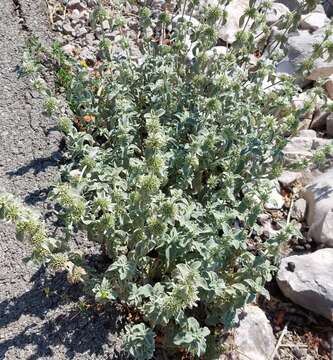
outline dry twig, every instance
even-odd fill
[[[278,351],[278,350],[281,345],[283,338],[287,332],[288,328],[287,328],[289,323],[287,322],[284,327],[281,333],[277,343],[274,350],[269,359],[269,360],[273,360]]]

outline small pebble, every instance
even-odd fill
[[[306,349],[301,349],[297,347],[293,347],[292,350],[293,355],[298,359],[303,359],[307,356],[307,352]]]
[[[76,35],[74,35],[78,38],[79,37],[85,36],[83,35],[87,34],[88,31],[87,30],[85,27],[83,27],[79,28],[76,32]]]
[[[63,24],[63,32],[64,34],[68,34],[73,35],[75,31],[74,30],[72,26],[68,23],[64,23],[66,24]]]

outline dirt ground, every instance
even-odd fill
[[[117,359],[113,345],[118,341],[115,332],[118,316],[116,312],[109,312],[99,316],[90,311],[79,311],[77,306],[80,289],[67,287],[65,279],[62,275],[51,277],[46,276],[43,269],[35,269],[23,263],[22,259],[29,254],[29,245],[20,243],[15,239],[13,228],[5,224],[0,224],[0,359],[12,360],[17,359]],[[0,66],[0,189],[19,195],[29,205],[39,207],[43,213],[47,212],[47,202],[44,202],[48,191],[48,187],[56,178],[58,163],[61,158],[60,145],[61,137],[55,128],[55,122],[42,115],[40,99],[34,95],[27,80],[18,79],[17,72],[26,40],[30,35],[37,35],[44,43],[49,41],[48,27],[45,2],[41,0],[2,0],[0,14],[0,41],[1,47]]]

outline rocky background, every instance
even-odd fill
[[[320,168],[313,166],[306,170],[294,171],[284,171],[272,186],[272,191],[264,213],[258,219],[263,237],[270,238],[279,228],[279,220],[295,221],[302,236],[295,236],[281,251],[281,259],[277,276],[268,286],[272,300],[258,299],[257,304],[246,307],[239,325],[232,333],[224,334],[229,353],[220,359],[260,360],[285,359],[326,360],[333,359],[333,167],[330,157]],[[278,73],[295,76],[303,91],[292,101],[295,108],[302,108],[309,98],[313,98],[313,90],[321,77],[329,78],[322,85],[329,99],[333,100],[333,61],[321,58],[315,61],[313,70],[303,79],[295,70],[312,53],[313,45],[322,41],[325,29],[329,26],[333,10],[330,0],[326,0],[312,12],[303,15],[298,30],[288,35],[288,39],[281,49],[285,56],[277,66]],[[91,15],[97,4],[97,0],[47,0],[47,13],[52,39],[57,39],[65,52],[83,62],[92,69],[101,60],[98,49],[102,31],[101,27],[92,27]],[[100,346],[97,356],[96,344],[91,332],[87,335],[84,330],[73,332],[72,336],[87,336],[83,352],[74,353],[75,341],[67,346],[57,341],[46,343],[54,338],[43,339],[49,352],[34,352],[32,347],[27,345],[30,352],[16,349],[21,346],[11,339],[18,337],[18,331],[28,331],[19,324],[19,316],[11,321],[7,311],[14,309],[7,304],[15,304],[15,297],[5,304],[0,315],[8,319],[4,323],[5,329],[12,327],[11,332],[5,334],[0,330],[0,355],[7,359],[29,359],[46,358],[51,359],[116,358],[113,349],[116,342],[113,336],[105,336],[110,320],[93,320],[106,345]],[[311,159],[316,153],[332,143],[333,135],[333,113],[324,110],[319,96],[313,108],[300,120],[298,135],[290,139],[284,150],[285,163]],[[244,10],[249,4],[249,0],[233,0],[228,6],[229,17],[227,23],[219,28],[220,44],[231,45],[239,28],[238,21]],[[130,39],[134,56],[138,56],[136,45],[138,41],[138,3],[132,1],[120,9],[127,21],[127,34]],[[280,17],[295,9],[300,0],[276,0],[266,18],[272,29],[270,39],[282,31],[276,25]],[[171,1],[153,0],[149,4],[156,18],[164,7],[172,6]],[[116,44],[121,33],[111,30],[110,24],[106,19],[102,25],[106,37]],[[220,45],[210,50],[212,55],[225,53],[227,48]],[[112,12],[114,4],[111,0],[104,0],[103,4]],[[41,329],[45,321],[37,318],[34,324]],[[174,18],[172,26],[176,26],[177,18]],[[192,18],[194,25],[198,23],[198,19]],[[275,86],[270,86],[268,91],[274,91]],[[70,339],[64,328],[65,339]],[[201,3],[214,3],[214,0],[206,1]],[[189,52],[189,62],[194,56]],[[67,317],[65,324],[71,324]],[[38,287],[40,292],[46,287]]]

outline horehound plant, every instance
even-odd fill
[[[142,58],[133,58],[123,29],[124,19],[113,15],[109,20],[113,30],[117,27],[123,36],[120,44],[123,50],[122,56],[116,55],[105,36],[100,44],[105,59],[93,69],[67,58],[56,45],[47,55],[57,67],[57,80],[64,88],[74,118],[60,117],[59,127],[67,136],[67,163],[62,169],[61,182],[51,191],[51,199],[62,208],[57,214],[64,227],[64,238],[53,239],[48,236],[46,226],[33,211],[20,204],[12,195],[5,194],[0,197],[1,218],[16,224],[18,238],[29,240],[32,246],[31,260],[39,264],[44,263],[53,271],[67,271],[71,283],[83,282],[99,303],[120,302],[136,313],[137,320],[127,326],[123,341],[125,350],[137,359],[151,359],[154,353],[156,335],[159,345],[171,350],[182,349],[196,357],[208,357],[207,340],[220,326],[229,327],[237,320],[238,310],[255,299],[256,294],[269,295],[263,285],[270,280],[279,246],[292,234],[290,226],[283,227],[274,237],[265,240],[256,221],[268,196],[267,180],[274,178],[281,168],[281,150],[285,144],[285,135],[295,131],[301,111],[292,108],[291,101],[298,89],[291,77],[275,74],[275,63],[280,44],[299,19],[300,11],[314,6],[315,2],[304,2],[303,7],[281,19],[279,24],[286,31],[267,47],[261,36],[268,33],[264,14],[271,4],[267,1],[253,2],[241,20],[243,26],[225,55],[207,53],[218,41],[218,27],[227,19],[223,8],[230,1],[219,1],[217,6],[199,7],[198,2],[189,0],[179,6],[177,23],[170,27],[175,18],[170,12],[162,13],[158,20],[152,19],[149,8],[141,7],[140,16]],[[89,240],[99,243],[102,251],[109,257],[110,264],[104,274],[85,263],[85,257],[72,250],[70,240],[77,228],[86,231]],[[41,66],[27,56],[25,69],[32,74],[34,86],[45,96],[45,110],[50,113],[56,109],[57,101],[33,70]],[[106,19],[108,12],[97,7],[93,19],[97,23]],[[36,44],[29,51],[37,58],[45,58]],[[272,56],[268,59],[252,55],[265,49]],[[199,25],[192,21],[193,11],[200,14]]]

